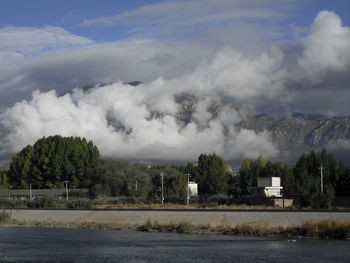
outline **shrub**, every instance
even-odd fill
[[[72,200],[68,200],[66,204],[67,208],[75,209],[79,208],[82,209],[90,209],[92,206],[92,201],[88,199],[80,199],[74,200],[74,199]]]
[[[7,219],[10,218],[11,213],[6,211],[2,211],[0,214],[0,224],[1,224],[5,222],[6,222]]]

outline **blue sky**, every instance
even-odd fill
[[[350,22],[350,1],[346,0],[218,0],[214,1],[208,0],[167,1],[151,0],[118,1],[106,0],[94,1],[90,0],[60,1],[34,0],[1,0],[0,5],[0,66],[4,67],[3,72],[11,72],[0,76],[0,92],[12,99],[0,100],[0,110],[19,99],[28,98],[35,88],[44,91],[55,89],[60,93],[65,92],[75,86],[91,85],[97,82],[127,81],[140,80],[148,82],[161,77],[169,79],[193,72],[204,59],[211,59],[219,52],[226,49],[232,49],[246,57],[252,57],[271,52],[271,48],[276,47],[281,50],[284,60],[284,65],[290,66],[297,57],[299,65],[305,58],[299,57],[301,52],[307,53],[306,43],[319,44],[319,49],[331,53],[335,50],[342,51]],[[258,111],[294,111],[313,112],[319,109],[297,103],[298,107],[281,110],[284,106],[277,106],[275,110],[258,106]],[[332,59],[331,55],[323,60],[333,64],[326,67],[336,67],[347,64],[343,61],[346,56],[335,53]],[[328,22],[335,32],[328,32],[328,37],[324,39],[324,33],[313,34],[317,41],[312,38],[312,32],[319,31],[314,24],[318,24],[325,29]],[[346,107],[336,114],[330,107],[323,112],[329,115],[339,114],[347,111]],[[326,9],[330,15],[321,17],[324,22],[315,22],[320,13]],[[36,71],[45,63],[51,63],[52,72],[47,72],[51,67],[45,66],[42,74]],[[57,64],[70,65],[77,70],[65,71],[69,67],[59,68]],[[340,33],[339,40],[329,40]],[[313,86],[321,84],[313,78]],[[237,96],[229,96],[235,102]],[[310,85],[305,82],[296,86]]]
[[[102,0],[97,1],[93,0],[64,0],[58,1],[36,0],[31,1],[23,0],[2,0],[0,11],[0,27],[11,26],[58,26],[66,29],[72,33],[92,39],[98,42],[110,41],[114,41],[133,36],[132,30],[136,27],[143,25],[123,23],[110,25],[81,26],[81,24],[85,19],[90,20],[102,17],[107,17],[125,13],[129,11],[136,10],[140,7],[147,6],[168,1],[150,0],[134,0],[124,1]],[[278,19],[276,23],[283,25],[291,23],[301,27],[310,25],[320,10],[328,10],[337,13],[341,18],[344,25],[350,26],[350,1],[344,0],[321,0],[291,1],[278,1],[268,5],[284,6],[288,6],[288,15]],[[178,32],[171,32],[173,34],[161,37],[176,37]],[[176,3],[181,1],[172,1]]]
[[[131,10],[147,3],[141,0],[137,1],[119,1],[103,0],[99,1],[85,0],[81,0],[69,1],[71,0],[56,1],[36,0],[32,1],[20,0],[5,0],[1,1],[0,18],[0,26],[47,26],[47,25],[63,27],[71,32],[91,38],[97,41],[106,41],[117,40],[125,37],[128,28],[121,26],[116,26],[112,28],[103,29],[99,28],[89,28],[78,25],[85,19],[92,19],[101,16],[108,16],[113,15]],[[159,2],[150,0],[147,4]]]
[[[56,134],[85,137],[94,140],[104,155],[123,158],[133,157],[178,160],[195,158],[202,152],[215,152],[226,159],[266,157],[276,157],[280,153],[267,132],[257,133],[252,130],[237,129],[235,125],[244,118],[239,111],[225,108],[214,121],[207,109],[212,100],[225,100],[248,112],[276,114],[285,116],[298,112],[329,117],[350,115],[350,0],[217,0],[153,1],[62,0],[58,1],[38,0],[0,0],[0,163],[2,154],[13,153],[41,137]],[[177,123],[178,106],[175,98],[180,94],[192,94],[198,99],[193,106],[196,111],[190,123],[184,127]],[[350,151],[350,140],[333,141],[328,147]],[[142,80],[142,85],[134,88],[122,83]],[[79,88],[95,87],[86,93]],[[3,130],[8,132],[1,138]]]

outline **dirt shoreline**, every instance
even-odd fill
[[[294,238],[304,237],[309,238],[315,238],[346,239],[350,238],[350,212],[329,212],[311,211],[303,212],[281,211],[271,212],[262,210],[260,211],[192,211],[130,210],[105,210],[101,211],[97,210],[44,210],[16,209],[8,210],[2,209],[7,216],[4,227],[30,227],[53,228],[80,229],[122,230],[188,233],[206,233],[251,236],[270,236]]]
[[[148,220],[160,222],[191,222],[198,225],[218,224],[225,222],[232,225],[236,225],[246,223],[254,223],[259,224],[268,223],[272,225],[280,225],[284,226],[295,225],[301,225],[305,222],[310,220],[317,221],[323,220],[342,221],[350,221],[350,212],[321,212],[317,211],[313,212],[288,211],[272,212],[262,210],[260,211],[167,211],[158,210],[154,211],[150,210],[146,211],[140,210],[125,211],[97,210],[48,210],[12,209],[1,209],[10,213],[10,218],[20,222],[42,222],[83,223],[87,222],[108,223],[112,223],[120,225],[142,225]]]
[[[124,224],[113,222],[95,222],[91,221],[81,222],[71,222],[65,223],[53,221],[20,221],[9,219],[1,226],[8,227],[48,228],[63,229],[77,229],[100,230],[108,230],[119,231],[123,230],[134,231],[159,232],[188,233],[186,234],[220,234],[242,236],[264,236],[284,238],[302,238],[325,239],[341,239],[350,240],[350,221],[346,222],[339,222],[327,220],[315,221],[308,221],[300,226],[291,225],[286,227],[281,225],[272,225],[268,223],[245,223],[237,225],[232,225],[227,222],[222,222],[218,224],[206,224],[208,225],[194,224],[190,221],[174,222],[161,222],[148,220],[142,224]]]

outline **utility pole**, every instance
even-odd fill
[[[164,175],[162,171],[160,175],[161,177],[161,203],[163,206],[164,202],[163,187],[163,175]]]
[[[136,179],[135,187],[135,191],[137,194],[138,183]]]
[[[323,166],[321,165],[319,169],[320,169],[321,183],[321,193],[323,193]]]
[[[190,199],[189,186],[189,175],[191,174],[187,173],[187,207],[189,204]]]
[[[30,184],[30,202],[32,199],[32,184],[30,182],[29,186]]]
[[[70,181],[67,180],[65,181],[64,182],[66,186],[66,200],[68,200],[68,182]]]

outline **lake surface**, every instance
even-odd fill
[[[252,237],[242,237],[219,235],[160,233],[152,233],[132,231],[86,230],[56,229],[24,228],[1,227],[0,232],[0,262],[255,262],[350,262],[350,241],[330,240],[306,240],[298,239],[294,241],[285,239]]]

